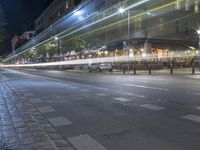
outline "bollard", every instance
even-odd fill
[[[151,74],[152,65],[150,63],[149,66],[149,74]]]
[[[125,74],[126,70],[124,65],[123,68],[123,74]]]
[[[194,76],[195,72],[195,64],[193,62],[192,67],[192,73]]]
[[[128,75],[130,72],[130,64],[127,65]]]
[[[134,75],[136,75],[136,65],[133,66]]]
[[[170,67],[170,74],[173,74],[173,64],[171,62]]]

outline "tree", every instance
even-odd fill
[[[5,28],[7,24],[6,21],[2,6],[0,4],[0,49],[2,47],[4,42],[7,37],[6,30]]]
[[[4,62],[3,61],[3,59],[0,55],[0,63]]]
[[[83,50],[87,47],[87,45],[86,41],[82,40],[84,39],[78,38],[73,38],[75,39],[71,39],[71,40],[66,42],[64,45],[66,47],[64,51],[65,52],[69,52],[75,50],[73,51],[79,52]]]
[[[46,53],[46,55],[47,53],[49,57],[49,61],[53,61],[52,60],[53,55],[58,54],[58,52],[57,45],[54,43],[49,43],[44,45],[44,49]]]

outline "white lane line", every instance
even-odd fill
[[[78,89],[80,87],[75,86],[71,86],[68,88],[74,89]]]
[[[82,92],[91,92],[91,90],[83,89],[79,90]]]
[[[200,116],[195,115],[191,114],[190,115],[182,116],[182,118],[193,121],[200,123]]]
[[[124,85],[133,87],[137,87],[141,88],[150,89],[157,90],[168,91],[168,89],[155,87],[146,86],[133,84],[124,84]]]
[[[191,92],[187,92],[185,93],[190,94],[200,96],[200,93]]]
[[[49,106],[45,106],[43,107],[37,107],[38,110],[42,113],[46,113],[55,112],[56,111],[53,107]]]
[[[96,93],[97,96],[107,96],[109,94],[103,93]]]
[[[200,93],[196,93],[194,94],[200,96]]]
[[[163,82],[158,81],[160,82],[156,82],[158,84],[168,85],[170,84],[163,81]],[[145,80],[142,81],[141,79],[139,82],[148,83],[152,83],[152,81],[147,80],[143,81]],[[154,82],[156,81],[153,81]]]
[[[145,96],[144,95],[140,95],[132,93],[123,93],[126,95],[135,97],[140,98],[144,98]]]
[[[55,96],[56,99],[61,99],[65,97],[62,96]]]
[[[123,102],[127,102],[131,100],[124,98],[114,98],[114,100],[120,101]]]
[[[152,80],[153,81],[166,81],[163,79],[159,79],[147,78],[143,77],[145,78],[139,78],[142,79],[150,81]]]
[[[99,143],[88,135],[80,135],[80,136],[68,138],[69,142],[78,150],[106,150],[106,148]]]
[[[164,110],[166,108],[158,106],[150,104],[143,104],[145,105],[140,105],[140,107],[143,107],[148,109],[157,111],[160,110]]]
[[[62,116],[61,117],[57,117],[51,118],[48,119],[51,124],[56,127],[63,126],[71,125],[73,123],[71,121],[66,118]]]

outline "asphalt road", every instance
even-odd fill
[[[31,100],[34,105],[42,114],[46,118],[51,122],[59,133],[77,150],[200,150],[200,79],[194,79],[189,76],[177,75],[172,76],[168,75],[115,75],[104,73],[78,73],[62,71],[42,70],[27,69],[25,70],[9,70],[5,69],[0,71],[0,76],[2,81],[7,82]],[[63,117],[59,120],[50,120],[57,117]]]

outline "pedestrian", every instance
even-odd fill
[[[124,63],[123,68],[123,74],[125,74],[126,70],[126,65]]]

